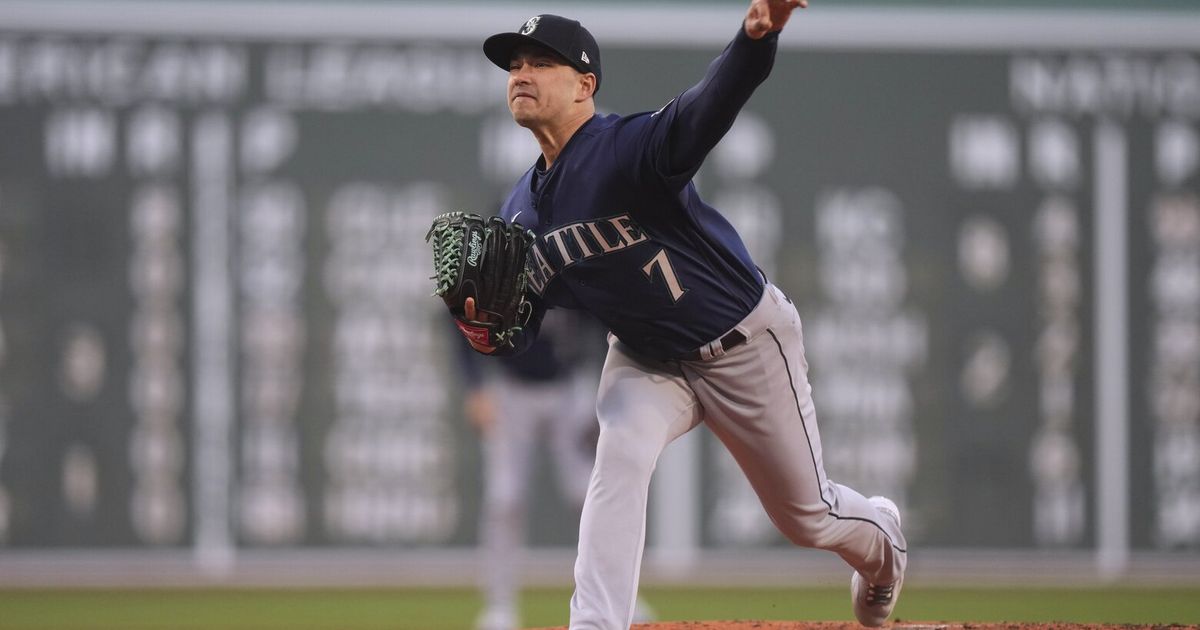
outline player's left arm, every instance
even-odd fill
[[[682,185],[698,170],[704,159],[731,127],[737,115],[756,89],[768,76],[773,66],[777,45],[778,34],[785,26],[794,10],[807,7],[807,0],[752,0],[741,28],[731,43],[709,67],[703,79],[683,93],[668,109],[669,129],[659,137],[662,141],[655,160],[658,172]]]

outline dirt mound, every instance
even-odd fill
[[[1158,630],[1196,628],[1198,626],[1137,624],[1084,624],[1062,623],[972,623],[918,622],[898,621],[885,626],[885,630]],[[753,621],[736,620],[732,621],[709,621],[663,622],[647,624],[634,624],[630,630],[863,630],[863,626],[848,622]],[[564,627],[536,629],[537,630],[568,630]]]

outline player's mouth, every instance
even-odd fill
[[[537,99],[531,94],[524,92],[518,92],[513,95],[511,100],[514,102],[521,98],[529,98],[535,100]]]

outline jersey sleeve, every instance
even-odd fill
[[[758,86],[766,79],[772,68],[777,47],[778,33],[771,33],[758,40],[750,39],[740,26],[737,35],[719,56],[711,63],[702,79],[656,112],[625,128],[617,149],[637,152],[639,158],[633,161],[633,180],[643,183],[652,178],[664,181],[670,190],[679,191],[694,176],[709,153],[731,127],[738,114]]]

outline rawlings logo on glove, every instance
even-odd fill
[[[437,216],[425,238],[433,248],[436,287],[434,295],[442,298],[453,316],[460,331],[475,346],[498,348],[512,345],[512,339],[528,321],[532,308],[526,298],[528,254],[534,240],[533,232],[516,223],[508,224],[500,217],[485,219],[479,215],[460,212],[451,212]],[[474,301],[474,318],[469,318],[465,307],[468,297]]]
[[[474,267],[478,266],[479,260],[483,252],[483,237],[481,236],[479,231],[470,231],[471,239],[469,245],[470,254],[467,259],[468,264]]]

